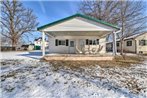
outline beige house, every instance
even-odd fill
[[[113,38],[114,46],[113,53],[116,54],[115,48],[116,46],[116,39],[115,35],[120,31],[120,28],[116,26],[111,24],[94,18],[84,15],[79,14],[75,14],[75,15],[70,16],[60,20],[53,22],[37,28],[38,31],[42,32],[42,37],[43,43],[46,43],[45,42],[45,36],[48,36],[49,42],[49,54],[56,54],[54,53],[61,54],[97,54],[97,53],[101,54],[105,54],[106,52],[106,36],[107,38],[108,34],[112,34],[114,35]],[[45,54],[45,44],[44,44],[42,49],[43,57]]]
[[[136,53],[139,54],[137,53],[147,54],[147,32],[143,32],[145,33],[136,34],[128,37],[124,39],[123,48],[124,48],[124,52],[132,53]],[[119,52],[121,48],[120,44],[120,41],[118,39],[117,44],[117,49]],[[107,48],[111,48],[112,46],[109,42],[107,45]]]

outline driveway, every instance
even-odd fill
[[[42,56],[42,52],[40,51],[10,51],[6,52],[1,52],[0,57],[0,59],[32,59],[35,60],[33,59],[37,60],[41,58]]]

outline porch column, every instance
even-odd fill
[[[116,55],[117,51],[116,40],[116,32],[113,32],[113,55]]]
[[[42,32],[42,56],[45,56],[45,32]]]

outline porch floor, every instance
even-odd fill
[[[44,59],[47,60],[56,60],[71,61],[75,61],[80,60],[78,61],[87,60],[99,61],[104,60],[102,61],[109,60],[113,60],[114,56],[111,54],[106,54],[108,53],[105,54],[91,55],[75,54],[48,54],[44,56]]]

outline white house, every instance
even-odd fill
[[[140,53],[147,54],[147,32],[142,32],[144,33],[135,34],[124,39],[124,45],[123,43],[124,49],[124,51],[127,52],[138,53],[136,54]],[[119,42],[118,40],[117,45],[118,50],[120,50],[120,40]]]
[[[49,37],[49,53],[71,54],[72,54],[84,52],[86,54],[95,54],[97,53],[102,54],[106,53],[106,37],[109,35],[107,34],[111,34],[115,35],[113,37],[114,46],[113,53],[116,54],[116,41],[115,43],[116,38],[115,36],[117,32],[121,31],[119,30],[120,28],[116,26],[106,22],[84,15],[80,14],[76,14],[71,16],[70,16],[60,20],[45,25],[37,28],[38,31],[42,32],[42,34],[43,42],[45,43],[45,35]],[[45,45],[44,43],[43,46],[43,57],[45,54]]]
[[[42,49],[42,37],[40,37],[34,40],[34,42],[35,50],[39,50]],[[45,47],[47,48],[49,43],[48,42],[45,38]]]
[[[142,32],[144,33],[140,33],[129,36],[125,38],[124,37],[123,47],[123,51],[129,53],[135,53],[139,54],[137,53],[147,54],[147,32]],[[120,41],[118,38],[117,43],[117,51],[120,51],[121,47],[120,45]],[[110,43],[107,43],[107,48],[110,48],[107,50],[111,50],[112,48],[112,42],[108,42]]]

